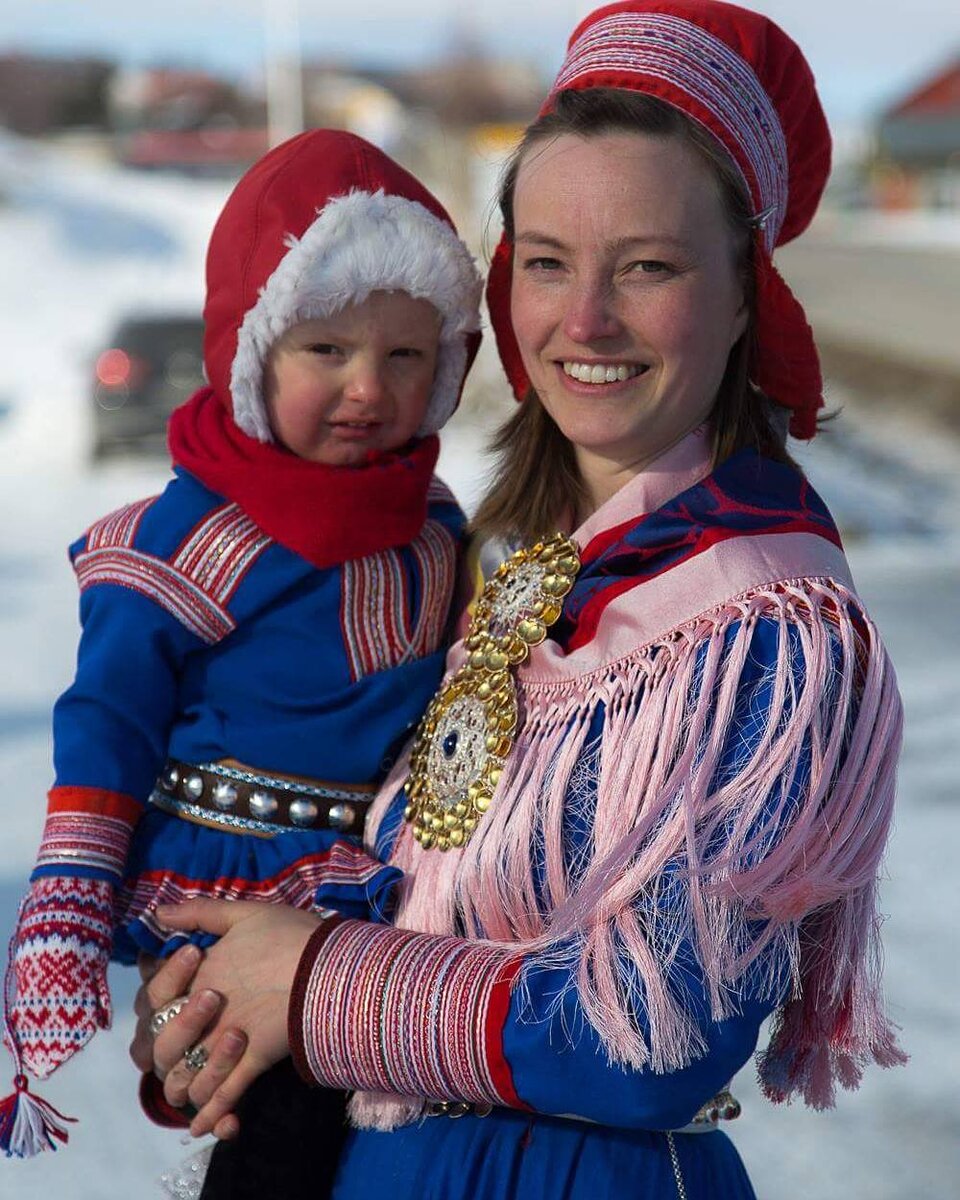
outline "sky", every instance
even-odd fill
[[[265,44],[287,45],[290,13],[298,13],[302,52],[309,57],[342,58],[364,64],[411,66],[436,60],[454,43],[469,38],[497,55],[531,61],[548,81],[562,60],[566,39],[578,19],[594,6],[577,0],[485,0],[468,16],[462,0],[294,0],[166,0],[161,4],[139,4],[124,0],[3,0],[0,10],[0,54],[15,51],[75,55],[98,54],[135,63],[185,64],[250,76],[262,70]],[[833,121],[864,120],[960,51],[960,2],[951,0],[760,0],[752,6],[778,21],[804,49],[817,76],[825,106]]]

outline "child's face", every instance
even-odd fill
[[[402,292],[372,292],[362,304],[350,306],[331,317],[304,321],[290,328],[272,347],[265,366],[264,386],[267,415],[275,438],[292,453],[310,461],[337,466],[361,464],[370,453],[400,448],[415,435],[424,418],[431,393],[437,358],[441,317],[432,304]]]

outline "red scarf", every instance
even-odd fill
[[[174,465],[182,467],[213,491],[238,504],[264,532],[317,567],[323,568],[412,542],[422,529],[427,515],[427,491],[440,449],[436,435],[417,441],[408,451],[387,453],[360,467],[333,467],[304,460],[273,443],[261,443],[240,431],[210,388],[203,388],[173,413],[169,425],[169,446]]]

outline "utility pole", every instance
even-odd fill
[[[299,17],[299,0],[264,0],[267,120],[270,145],[274,146],[304,130],[304,122]]]

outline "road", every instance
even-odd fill
[[[812,230],[796,243],[777,251],[777,265],[805,307],[817,337],[830,345],[846,343],[857,349],[874,350],[879,357],[948,371],[960,377],[960,249],[931,250],[908,247],[852,244]]]

